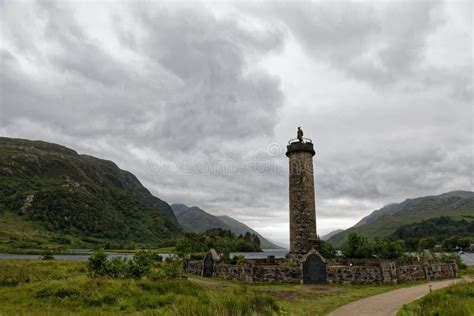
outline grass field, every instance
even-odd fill
[[[71,314],[94,315],[130,314],[143,315],[323,315],[340,306],[355,300],[397,288],[402,286],[335,286],[331,285],[317,286],[254,284],[243,284],[239,282],[201,278],[165,280],[144,279],[140,280],[130,279],[93,278],[88,274],[86,263],[67,261],[17,260],[6,260],[0,262],[0,315],[64,315]]]
[[[435,291],[427,295],[422,298],[404,306],[404,308],[400,310],[397,316],[468,316],[474,315],[474,283],[467,283],[451,286],[451,287]],[[460,271],[461,276],[473,279],[474,277],[474,266],[468,266],[467,268]]]
[[[418,300],[403,307],[396,316],[469,316],[474,315],[474,284],[472,283],[453,285],[451,287],[435,291]]]

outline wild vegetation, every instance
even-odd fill
[[[196,206],[189,207],[182,204],[172,204],[171,207],[175,214],[180,225],[187,231],[197,233],[201,233],[213,228],[220,228],[231,231],[236,235],[245,235],[245,233],[256,234],[260,240],[262,248],[271,249],[281,248],[281,247],[271,242],[246,225],[228,216],[216,216],[209,213]]]
[[[3,260],[0,265],[0,315],[67,315],[72,313],[82,315],[108,315],[123,314],[146,315],[303,315],[324,315],[340,306],[355,300],[385,292],[408,284],[394,286],[390,285],[370,286],[340,285],[309,286],[268,284],[249,284],[241,282],[198,278],[187,280],[181,276],[166,272],[166,261],[162,262],[153,260],[150,274],[143,277],[95,275],[87,262],[48,260]]]
[[[354,232],[370,239],[377,237],[380,238],[389,238],[398,228],[403,226],[421,222],[425,220],[447,216],[456,221],[464,220],[472,222],[474,219],[473,213],[474,207],[474,192],[462,191],[456,191],[434,196],[424,197],[413,199],[409,199],[401,203],[386,206],[379,210],[375,211],[354,226],[348,229],[334,235],[328,241],[334,246],[339,249],[341,248],[350,233]],[[463,236],[462,234],[454,232],[454,234],[448,237],[459,235]]]
[[[85,263],[52,261],[35,261],[24,260],[3,262],[0,266],[0,315],[36,315],[40,314],[55,315],[75,314],[92,315],[111,315],[119,313],[135,313],[169,315],[250,315],[255,314],[270,315],[278,311],[278,306],[274,298],[268,295],[249,291],[245,288],[208,289],[183,279],[175,278],[160,278],[156,276],[152,278],[112,278],[103,276],[99,277],[90,275]]]
[[[28,229],[25,234],[2,230],[0,237],[1,245],[9,244],[17,247],[30,248],[47,244],[58,247],[66,247],[90,245],[101,245],[107,241],[113,243],[112,247],[135,243],[159,245],[169,238],[174,238],[182,232],[169,205],[165,202],[153,196],[141,184],[134,175],[117,167],[113,162],[78,154],[74,151],[62,146],[44,142],[5,138],[0,138],[0,219],[13,222]]]
[[[348,237],[346,242],[343,247],[343,255],[348,258],[368,258],[391,259],[397,259],[403,257],[403,242],[399,241],[393,241],[376,238],[372,241],[366,237],[353,232]]]
[[[474,284],[466,284],[451,285],[451,287],[435,291],[416,301],[405,306],[399,311],[398,316],[469,316],[474,315]]]
[[[219,253],[228,256],[230,252],[260,252],[262,251],[259,238],[256,234],[244,233],[246,234],[237,236],[230,231],[219,228],[211,229],[203,233],[185,233],[183,237],[179,238],[176,243],[176,250],[179,255],[183,255],[195,253],[204,253],[213,248]]]
[[[325,258],[335,258],[337,253],[334,247],[329,243],[327,241],[321,240],[320,241],[320,249],[319,251],[321,255]]]
[[[399,227],[390,237],[395,240],[405,240],[405,249],[412,251],[423,249],[433,249],[437,244],[441,245],[444,251],[454,251],[458,249],[468,249],[471,243],[474,243],[474,221],[464,219],[460,220],[456,220],[450,217],[442,216],[444,217],[435,218]]]

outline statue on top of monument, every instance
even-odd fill
[[[299,127],[298,126],[297,135],[297,139],[300,141],[298,142],[303,142],[303,130]]]

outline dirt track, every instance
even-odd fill
[[[328,315],[331,316],[364,316],[368,315],[387,316],[396,315],[397,311],[404,305],[422,297],[430,292],[429,286],[431,285],[433,290],[440,289],[463,281],[462,279],[448,280],[438,281],[411,287],[403,288],[395,290],[360,300],[350,303],[341,307]]]

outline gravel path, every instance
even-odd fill
[[[450,286],[456,283],[462,282],[462,279],[453,279],[449,280],[437,281],[424,284],[395,290],[381,294],[356,301],[343,306],[331,313],[327,316],[367,316],[371,315],[384,316],[391,316],[396,315],[397,311],[404,305],[420,298],[429,293],[430,289],[430,284],[433,291],[439,289]]]

